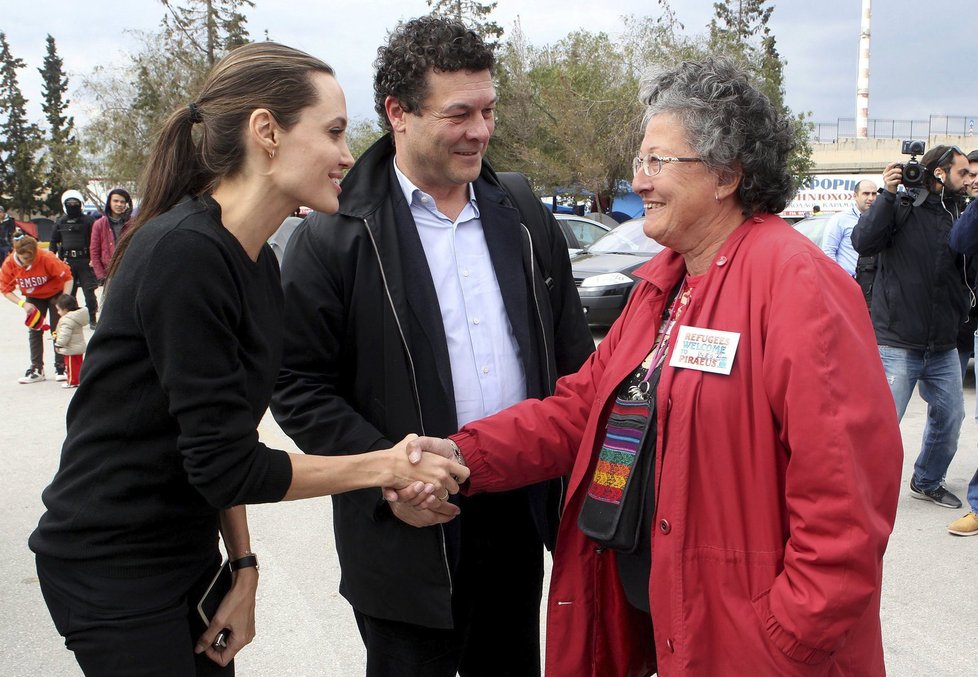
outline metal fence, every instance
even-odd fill
[[[868,119],[868,137],[886,139],[917,139],[926,140],[933,135],[947,135],[970,136],[978,135],[977,115],[957,116],[931,115],[927,120]],[[812,123],[810,141],[814,143],[836,143],[839,139],[856,138],[856,122],[854,118],[839,118],[835,123]]]

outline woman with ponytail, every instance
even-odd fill
[[[47,510],[30,539],[43,594],[56,625],[86,675],[233,675],[232,657],[253,638],[257,558],[251,551],[244,504],[305,498],[370,487],[420,487],[436,495],[457,491],[468,470],[448,459],[427,453],[420,466],[411,466],[403,447],[343,457],[304,456],[266,448],[255,431],[268,405],[281,358],[282,295],[275,256],[265,242],[286,216],[301,204],[326,213],[338,210],[339,179],[353,162],[344,139],[347,121],[344,96],[329,66],[307,54],[267,41],[237,48],[214,67],[197,99],[173,112],[162,126],[144,173],[140,213],[117,245],[109,270],[105,308],[89,346],[83,378],[70,406],[60,468],[43,496]],[[219,567],[219,529],[233,570],[229,589],[205,624],[196,607]]]

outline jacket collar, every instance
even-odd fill
[[[340,196],[339,213],[352,218],[364,219],[379,209],[390,197],[390,193],[384,190],[378,190],[377,186],[388,186],[388,177],[393,176],[392,163],[396,148],[389,133],[381,137],[366,151],[360,157],[346,175],[342,183],[343,191]],[[495,188],[495,193],[487,193],[486,198],[502,201],[504,195],[494,170],[484,159],[479,179]],[[480,202],[480,211],[483,207],[478,181],[476,187],[477,198]],[[400,190],[400,186],[395,180],[396,187]]]
[[[686,273],[685,261],[679,253],[667,248],[641,267],[634,271],[635,276],[650,283],[662,293],[668,293],[680,277]],[[710,275],[715,270],[729,270],[728,263],[736,256],[742,242],[754,229],[775,223],[781,219],[775,215],[769,214],[755,214],[747,219],[730,234],[711,263],[706,275]]]

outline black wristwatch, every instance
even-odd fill
[[[253,567],[257,570],[260,569],[257,556],[253,553],[248,553],[243,556],[229,562],[230,570],[234,572],[240,569]]]

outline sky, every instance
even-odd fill
[[[978,117],[978,104],[968,51],[952,52],[954,20],[947,12],[919,12],[920,4],[909,0],[873,0],[870,91],[870,118],[906,120],[927,118],[930,114]],[[41,79],[37,71],[43,64],[46,34],[53,36],[69,77],[70,112],[82,122],[88,115],[80,80],[98,65],[125,69],[127,48],[139,39],[132,31],[155,31],[165,11],[159,0],[104,0],[82,3],[72,0],[4,0],[5,9],[0,14],[0,32],[5,32],[13,54],[27,63],[19,73],[20,86],[29,103],[28,116],[40,122]],[[248,28],[253,39],[269,38],[311,53],[333,65],[344,88],[350,118],[372,118],[372,64],[378,47],[398,21],[429,12],[426,0],[255,0],[256,7],[248,11]],[[770,24],[785,65],[786,104],[795,112],[809,112],[813,122],[831,123],[840,118],[854,118],[861,0],[775,0]],[[508,32],[518,20],[529,43],[539,46],[552,43],[574,30],[603,31],[614,37],[620,33],[622,15],[659,15],[659,4],[654,0],[500,0],[492,17]],[[672,0],[673,9],[689,34],[704,33],[713,13],[713,0]]]

